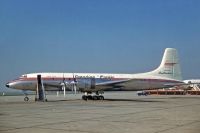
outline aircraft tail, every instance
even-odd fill
[[[153,71],[149,73],[152,75],[163,77],[169,78],[177,80],[182,80],[181,70],[180,68],[180,64],[179,62],[177,50],[173,48],[166,48],[163,56],[162,61],[159,67]]]

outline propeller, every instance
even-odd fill
[[[66,86],[64,82],[61,83],[61,84],[63,92],[64,98],[66,94]]]
[[[72,92],[74,92],[75,95],[77,92],[77,81],[73,73],[73,80],[70,82],[65,81],[64,74],[63,75],[63,81],[59,84],[62,86],[62,90],[65,98],[66,92],[66,88],[70,88]]]
[[[66,89],[68,82],[65,81],[65,78],[63,73],[63,82],[61,82],[61,84],[63,92],[64,98],[66,95]]]
[[[73,81],[71,81],[70,85],[71,83],[71,89],[74,93],[75,95],[77,92],[77,81],[74,75],[73,73]]]

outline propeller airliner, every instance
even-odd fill
[[[6,87],[25,91],[27,90],[36,91],[36,95],[40,95],[38,99],[37,96],[35,100],[42,100],[46,99],[45,91],[64,91],[64,95],[66,91],[74,91],[75,94],[77,91],[85,93],[82,97],[83,100],[93,99],[98,100],[104,100],[103,92],[109,90],[113,90],[134,91],[151,89],[168,88],[179,85],[184,83],[182,80],[181,71],[178,56],[177,50],[173,48],[166,48],[160,65],[158,68],[152,71],[144,73],[132,74],[122,74],[100,73],[36,73],[24,74],[15,80],[11,81],[6,84]],[[25,99],[27,102],[28,98],[26,95]],[[93,92],[96,95],[92,95]]]

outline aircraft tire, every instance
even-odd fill
[[[98,100],[99,99],[98,96],[93,96],[93,100]]]
[[[88,99],[88,97],[84,95],[82,97],[83,100],[87,101]]]
[[[99,100],[104,100],[104,96],[99,96]]]
[[[29,101],[29,98],[26,96],[24,99],[24,101]]]
[[[88,100],[93,100],[93,96],[89,95],[87,96]]]

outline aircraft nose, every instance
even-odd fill
[[[9,83],[8,83],[5,85],[8,89],[10,87]]]

